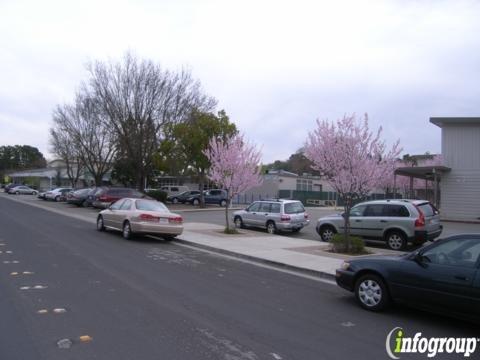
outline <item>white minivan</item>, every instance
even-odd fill
[[[179,186],[176,185],[172,186],[163,186],[159,189],[166,192],[167,192],[168,196],[173,195],[177,195],[186,191],[187,191],[191,190],[187,187],[189,186]]]

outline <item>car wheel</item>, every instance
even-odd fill
[[[193,201],[193,205],[199,205],[200,201],[198,199],[194,199]]]
[[[15,194],[18,195],[21,193],[18,191],[16,191]]]
[[[129,221],[125,221],[123,227],[123,229],[122,234],[125,239],[131,239],[132,237],[131,225],[130,225]]]
[[[84,207],[88,207],[88,201],[86,200],[82,202],[82,206]]]
[[[358,279],[355,285],[355,295],[361,306],[365,309],[373,311],[379,311],[383,309],[388,305],[390,301],[388,292],[385,283],[382,278],[374,274],[366,274]]]
[[[54,200],[57,202],[61,201],[60,200],[60,196],[56,196]]]
[[[267,221],[266,228],[268,233],[271,234],[275,234],[276,232],[276,227],[274,222],[273,221],[269,221],[268,223]]]
[[[241,217],[240,216],[236,216],[234,219],[234,221],[235,227],[240,228],[244,228],[245,226]]]
[[[100,231],[104,231],[105,229],[103,218],[101,215],[99,217],[98,215],[97,222],[97,230]]]
[[[32,195],[38,195],[38,192],[34,191],[33,193],[32,191]]]
[[[322,226],[319,232],[320,238],[321,236],[322,241],[329,242],[332,240],[336,232],[334,228],[331,226]]]
[[[386,238],[387,246],[392,250],[403,250],[407,247],[407,242],[406,238],[404,234],[398,231],[392,231],[388,233],[387,234]]]
[[[179,198],[173,198],[172,201],[173,204],[177,204],[179,202],[178,199]]]
[[[227,201],[225,200],[221,200],[220,202],[220,206],[223,207],[225,207],[227,205]]]

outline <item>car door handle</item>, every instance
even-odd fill
[[[362,222],[362,220],[355,220],[355,222]]]
[[[263,214],[266,216],[268,216],[268,213]]]
[[[455,275],[454,278],[458,280],[466,281],[469,279],[465,276],[461,275]]]
[[[386,223],[389,221],[385,220],[380,220],[381,223]]]

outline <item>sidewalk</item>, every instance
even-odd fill
[[[341,266],[344,256],[333,254],[325,255],[328,244],[315,241],[276,235],[269,235],[258,231],[239,229],[240,234],[227,235],[223,233],[224,226],[204,223],[185,223],[182,235],[178,236],[176,241],[209,250],[268,264],[280,266],[294,270],[298,270],[329,279],[334,279],[335,270]]]

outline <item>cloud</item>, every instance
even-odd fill
[[[299,1],[247,0],[240,2],[213,0],[201,1],[69,1],[6,1],[0,4],[0,40],[2,55],[0,59],[0,144],[29,143],[46,152],[51,113],[56,104],[70,101],[81,81],[86,79],[85,64],[88,60],[118,58],[129,49],[173,69],[189,66],[208,92],[219,99],[219,103],[248,138],[263,146],[264,162],[284,159],[301,147],[316,118],[335,120],[347,113],[369,113],[372,127],[382,126],[389,144],[400,138],[406,153],[440,152],[440,131],[427,121],[430,116],[478,116],[480,43],[479,2],[466,0],[436,1],[393,0],[389,1]]]

